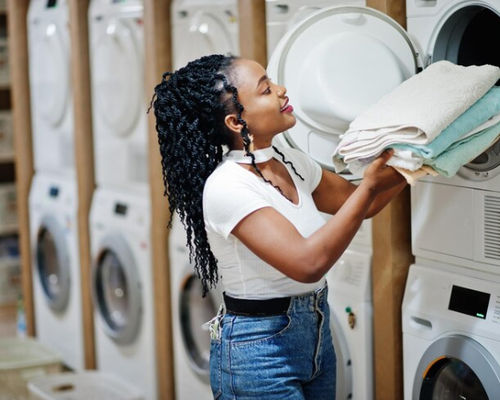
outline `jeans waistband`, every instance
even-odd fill
[[[234,315],[255,316],[269,316],[283,314],[287,313],[289,309],[294,308],[297,312],[301,309],[311,309],[315,306],[319,305],[322,300],[327,298],[327,286],[326,285],[306,294],[287,297],[264,299],[247,299],[235,298],[223,293],[226,312]]]

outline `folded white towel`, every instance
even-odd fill
[[[445,128],[491,88],[500,77],[500,68],[491,65],[473,66],[466,67],[457,65],[447,61],[440,61],[432,64],[421,72],[408,79],[391,92],[384,96],[376,103],[363,112],[351,123],[346,135],[353,132],[392,128],[392,133],[404,128],[420,129],[426,137],[428,142],[433,139]]]

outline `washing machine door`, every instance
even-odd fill
[[[64,228],[53,215],[46,215],[41,220],[37,231],[36,240],[36,247],[35,251],[37,275],[47,303],[52,310],[59,313],[64,311],[68,305],[70,292],[70,260],[67,245],[65,238],[66,234]]]
[[[185,66],[188,62],[205,55],[235,53],[235,45],[231,40],[231,34],[227,28],[222,18],[207,11],[196,11],[189,21],[189,28],[187,31],[183,30],[174,30],[176,36],[173,41],[174,51],[174,68],[177,69]],[[177,18],[182,19],[189,18],[189,13],[185,10],[181,10],[177,12]],[[225,17],[231,19],[235,18],[228,10]]]
[[[93,45],[92,70],[92,82],[93,86],[96,115],[108,129],[110,135],[125,137],[131,134],[145,103],[143,91],[144,84],[143,63],[143,56],[142,48],[138,40],[136,30],[142,29],[143,19],[135,18],[115,18],[95,21],[96,29],[100,34],[96,35]],[[99,26],[100,22],[106,26]]]
[[[423,400],[443,400],[462,399],[489,400],[498,398],[500,383],[500,367],[497,360],[478,342],[466,336],[452,335],[438,340],[431,345],[422,356],[415,375],[412,398]]]
[[[202,297],[203,292],[200,279],[193,272],[193,268],[191,264],[186,264],[179,290],[179,307],[178,311],[179,319],[179,324],[185,352],[191,368],[198,377],[204,382],[209,383],[209,376],[210,336],[208,327],[204,324],[216,315],[219,307],[222,303],[222,293],[217,289],[213,289],[204,297]]]
[[[57,127],[62,121],[65,114],[70,94],[70,62],[69,49],[65,39],[68,35],[67,29],[64,29],[57,21],[49,21],[39,18],[34,18],[30,23],[30,78],[33,108],[36,116],[47,123],[49,127]]]
[[[140,329],[142,317],[142,289],[138,269],[133,252],[123,236],[118,234],[105,237],[100,241],[98,255],[93,270],[93,291],[94,303],[106,334],[118,344],[128,344],[134,341]]]
[[[375,10],[363,7],[331,7],[316,12],[297,25],[284,36],[273,53],[267,69],[269,77],[275,82],[286,87],[297,121],[293,128],[284,133],[286,140],[294,147],[304,151],[326,168],[333,169],[332,156],[339,140],[339,136],[346,131],[351,121],[361,112],[417,72],[417,54],[408,36],[400,25],[386,15]]]

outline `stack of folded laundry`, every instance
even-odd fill
[[[439,61],[404,82],[358,116],[350,125],[348,131],[344,134],[333,156],[333,162],[338,173],[347,167],[352,173],[361,173],[370,162],[388,148],[394,148],[394,154],[388,163],[402,173],[410,184],[426,174],[449,176],[455,175],[459,168],[473,160],[500,139],[500,87],[493,86],[500,78],[500,68],[491,65],[473,66],[459,66],[447,61]]]

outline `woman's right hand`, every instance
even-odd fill
[[[365,169],[362,184],[366,185],[373,193],[377,194],[390,189],[405,181],[405,178],[393,168],[391,166],[387,166],[386,164],[392,156],[395,151],[392,149],[387,149],[378,157]]]

